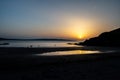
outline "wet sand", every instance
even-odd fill
[[[120,75],[120,54],[119,52],[109,53],[95,54],[81,55],[77,55],[59,56],[36,56],[33,54],[39,53],[55,51],[75,50],[81,49],[86,50],[90,49],[94,50],[99,49],[104,50],[100,48],[91,48],[85,47],[87,48],[76,47],[78,48],[0,48],[0,80],[119,80],[120,78],[119,73]]]

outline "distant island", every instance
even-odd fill
[[[14,39],[4,38],[0,38],[0,41],[7,40],[12,40],[25,41],[73,41],[75,40],[65,39],[55,39],[47,38],[35,39]]]
[[[81,45],[92,46],[120,46],[120,28],[109,32],[105,32],[101,34],[97,37],[91,38],[90,39],[85,41],[81,43],[82,42],[78,43],[77,44],[77,45]]]

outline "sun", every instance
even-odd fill
[[[78,38],[81,39],[82,39],[82,35],[79,35]]]
[[[83,39],[87,39],[95,34],[93,34],[94,29],[94,25],[95,27],[96,23],[90,19],[86,18],[72,17],[68,17],[67,22],[67,26],[68,26],[66,30],[69,30],[70,34],[71,32],[71,37],[72,35],[75,39],[76,36],[76,39],[81,39],[79,40]]]
[[[84,39],[85,35],[83,34],[76,34],[78,35],[78,39]]]

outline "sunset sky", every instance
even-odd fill
[[[0,37],[11,38],[58,38],[77,39],[86,39],[97,36],[101,33],[103,32],[112,30],[120,27],[120,0],[0,0]]]

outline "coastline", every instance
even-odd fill
[[[40,53],[55,51],[59,51],[74,50],[80,50],[78,49],[87,50],[97,50],[95,49],[101,50],[99,49],[103,50],[99,47],[94,47],[96,48],[90,47],[66,47],[64,48],[0,48],[0,79],[2,80],[6,80],[10,79],[13,80],[30,80],[28,79],[35,80],[76,80],[80,79],[83,80],[109,80],[120,79],[119,75],[120,73],[120,63],[119,65],[120,59],[120,52],[107,53],[97,54],[77,55],[57,56],[36,56],[33,54]],[[107,50],[109,48],[107,47],[103,49]]]
[[[11,54],[17,54],[15,53],[20,54],[28,54],[41,53],[39,54],[49,52],[62,51],[76,50],[111,50],[109,49],[114,50],[118,50],[120,47],[105,47],[91,46],[82,46],[84,47],[80,46],[82,47],[43,47],[31,48],[27,47],[29,48],[25,47],[0,47],[0,51],[1,53],[0,54],[4,54],[3,55],[8,53]]]
[[[53,48],[47,47],[49,48],[44,47],[40,48],[30,48],[18,47],[20,48],[16,47],[10,47],[4,48],[6,47],[1,47],[0,50],[0,63],[8,64],[11,63],[11,64],[13,63],[14,64],[15,63],[19,65],[19,62],[20,63],[24,65],[28,64],[28,63],[32,65],[35,64],[40,64],[53,63],[57,63],[61,62],[64,63],[68,62],[83,61],[96,60],[105,58],[104,59],[119,57],[120,57],[120,51],[114,52],[104,53],[106,52],[101,53],[87,54],[81,54],[69,55],[59,56],[61,55],[56,56],[58,55],[54,56],[39,56],[35,54],[40,54],[45,53],[59,51],[64,51],[79,50],[97,50],[102,51],[111,50],[115,51],[113,50],[117,50],[120,48],[106,47],[59,47]]]

